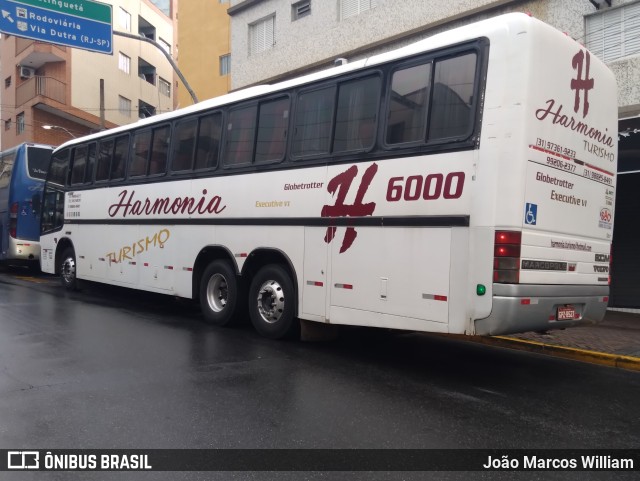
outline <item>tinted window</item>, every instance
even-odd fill
[[[41,232],[44,233],[61,228],[63,224],[64,204],[64,192],[48,187],[44,190],[43,198],[41,228]]]
[[[431,64],[425,64],[398,70],[393,73],[392,79],[387,117],[386,144],[394,144],[425,140],[427,111],[431,78]]]
[[[224,164],[228,166],[243,165],[251,163],[253,155],[253,149],[256,129],[255,124],[257,106],[251,106],[232,110],[229,114],[229,120],[227,128],[227,135]]]
[[[178,122],[174,127],[172,145],[172,157],[171,170],[178,171],[190,170],[192,167],[194,149],[196,142],[196,135],[198,122],[195,118]]]
[[[343,83],[339,87],[333,152],[339,152],[355,150],[363,150],[371,148],[374,144],[376,131],[376,115],[380,93],[380,78],[376,76]]]
[[[119,180],[124,178],[125,168],[127,163],[129,147],[129,135],[125,135],[116,138],[115,143],[114,154],[111,166],[111,173],[110,180]]]
[[[151,130],[137,131],[133,138],[133,147],[132,156],[129,168],[129,176],[131,177],[147,175],[147,164],[151,142]]]
[[[99,147],[98,160],[96,170],[95,180],[100,181],[109,180],[109,172],[111,160],[113,153],[114,141],[115,140],[111,139],[100,141]]]
[[[286,147],[286,141],[289,112],[289,98],[280,99],[261,103],[259,109],[258,129],[257,136],[255,160],[257,162],[283,159]]]
[[[48,177],[48,181],[62,186],[66,184],[69,165],[69,149],[56,152],[53,156]]]
[[[297,101],[293,132],[292,155],[297,156],[305,156],[329,153],[335,91],[334,86],[300,94]]]
[[[152,149],[150,158],[149,169],[149,175],[153,175],[162,174],[166,172],[167,161],[169,149],[170,131],[170,125],[166,125],[153,129]]]
[[[30,177],[45,180],[51,157],[52,149],[33,147],[27,147],[28,173]]]
[[[83,184],[85,181],[85,175],[87,160],[88,147],[86,145],[84,146],[76,147],[74,150],[72,163],[70,184],[72,185]]]
[[[222,128],[222,116],[219,112],[205,117],[200,117],[199,124],[195,165],[195,169],[206,169],[216,167],[218,163],[219,149],[221,140]]]
[[[473,117],[471,108],[473,103],[474,83],[476,67],[476,55],[472,53],[439,61],[435,63],[432,102],[432,107],[429,126],[429,140],[466,136],[471,132]]]
[[[89,144],[88,151],[87,163],[87,167],[85,171],[85,183],[89,183],[93,181],[93,174],[96,162],[96,143],[94,142]]]
[[[10,181],[16,154],[15,152],[10,152],[12,153],[5,154],[0,157],[0,187],[5,187],[9,185]]]

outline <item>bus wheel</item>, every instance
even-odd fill
[[[238,297],[238,285],[236,276],[234,271],[228,262],[221,260],[217,260],[208,265],[202,276],[200,286],[200,305],[206,322],[221,326],[227,326],[232,324],[235,320],[234,316]]]
[[[73,291],[78,289],[78,281],[76,275],[76,262],[75,253],[73,248],[66,248],[63,252],[60,268],[60,277],[62,286],[68,290]]]
[[[295,293],[292,280],[287,272],[283,267],[274,264],[263,267],[254,277],[249,288],[249,314],[253,325],[260,334],[268,338],[277,339],[294,336],[298,331],[300,325],[294,317]]]

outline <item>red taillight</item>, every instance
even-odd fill
[[[494,262],[493,281],[497,283],[519,283],[519,278],[520,257],[521,249],[521,240],[522,234],[518,231],[496,231],[495,235],[494,254]]]
[[[17,215],[19,208],[18,202],[15,202],[10,205],[9,226],[9,233],[10,237],[15,238],[17,237]]]

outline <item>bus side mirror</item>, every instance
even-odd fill
[[[41,211],[41,199],[40,194],[34,194],[32,198],[32,207],[33,211],[36,216],[39,216]]]

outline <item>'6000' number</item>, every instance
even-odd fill
[[[427,200],[434,200],[443,197],[446,199],[456,199],[460,197],[463,191],[464,182],[465,176],[464,172],[452,172],[444,176],[442,173],[430,174],[426,176],[414,175],[407,177],[394,177],[389,179],[386,199],[390,202],[395,202],[403,199],[406,201],[415,201],[420,199]]]

